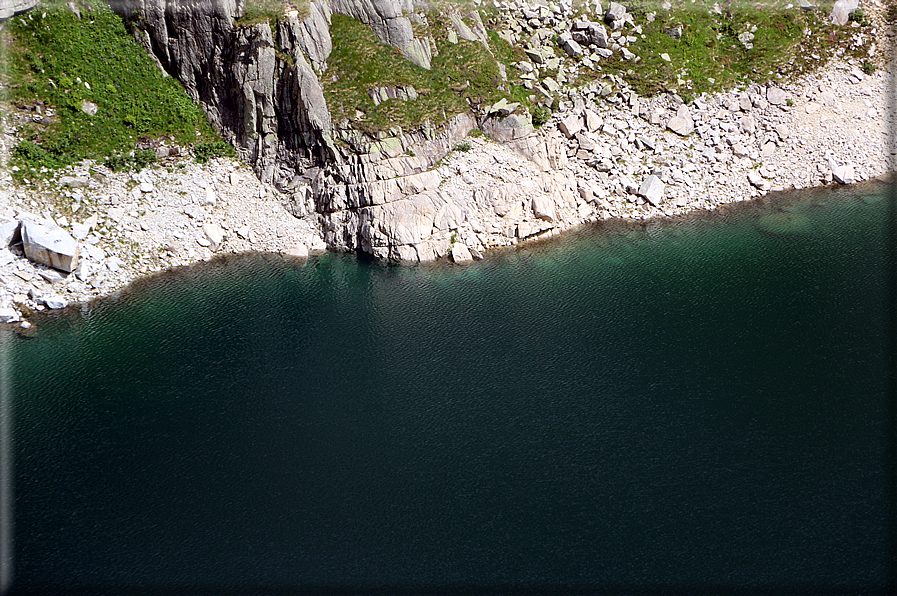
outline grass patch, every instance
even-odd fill
[[[137,140],[142,137],[157,138],[165,136],[182,145],[216,138],[204,115],[173,77],[165,77],[139,44],[128,33],[120,17],[98,0],[80,2],[81,20],[61,2],[57,0],[42,4],[28,13],[14,18],[7,25],[11,39],[8,53],[10,67],[10,99],[21,104],[31,104],[39,100],[56,111],[48,124],[30,123],[23,126],[21,132],[23,140],[13,154],[12,164],[21,168],[16,174],[19,180],[24,176],[39,177],[41,168],[56,169],[87,158],[96,159],[131,154]],[[95,116],[89,116],[81,110],[84,100],[97,105]]]
[[[117,154],[111,155],[105,159],[103,163],[113,171],[132,170],[139,171],[156,161],[156,156],[153,150],[138,150],[128,154]]]
[[[273,28],[278,21],[283,18],[288,8],[288,3],[284,0],[246,0],[243,15],[235,21],[236,25],[244,27],[250,26],[261,23],[267,23]],[[298,0],[298,2],[293,3],[299,12],[300,21],[309,15],[309,4],[308,0]]]
[[[709,11],[710,6],[698,3],[693,6],[672,12],[657,9],[655,21],[642,25],[645,37],[629,48],[642,58],[639,63],[626,62],[616,54],[606,62],[605,71],[624,71],[624,76],[640,95],[651,95],[666,91],[676,91],[687,101],[704,92],[716,92],[755,82],[762,83],[782,75],[797,75],[819,67],[841,49],[850,54],[854,53],[849,41],[856,29],[836,27],[827,21],[823,10],[809,11],[742,4],[732,5],[719,15]],[[665,32],[674,27],[682,27],[681,39],[674,39]],[[744,33],[751,33],[750,48],[737,38]],[[659,58],[664,52],[672,59],[668,62]]]
[[[460,40],[458,44],[450,44],[447,39],[448,21],[438,14],[431,13],[426,16],[439,53],[433,57],[429,71],[409,62],[394,48],[380,42],[367,26],[352,18],[336,14],[332,18],[331,34],[334,48],[328,60],[328,69],[322,80],[326,99],[334,122],[351,119],[354,127],[365,132],[381,131],[396,126],[414,126],[428,120],[436,125],[482,104],[493,103],[504,97],[519,102],[518,96],[529,93],[514,84],[512,68],[506,70],[511,82],[505,83],[501,78],[498,63],[491,53],[480,43]],[[420,96],[414,101],[388,100],[375,106],[368,93],[373,87],[410,87],[414,87]],[[523,52],[499,40],[504,46],[493,42],[492,51],[502,55],[515,56]]]

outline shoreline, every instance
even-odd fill
[[[531,136],[555,153],[551,161],[513,149],[511,144],[469,135],[469,149],[451,151],[435,169],[440,194],[469,206],[456,219],[448,249],[437,256],[463,263],[493,248],[548,238],[589,222],[618,218],[635,220],[677,216],[761,197],[771,192],[877,179],[887,174],[889,117],[885,103],[892,62],[865,76],[854,63],[833,62],[792,82],[700,97],[683,111],[674,96],[632,97],[619,105],[572,100]],[[42,193],[15,186],[8,174],[0,183],[0,209],[6,217],[50,220],[75,236],[80,246],[82,268],[64,277],[30,261],[19,250],[0,249],[0,278],[4,283],[0,311],[8,325],[26,329],[31,326],[21,312],[47,310],[47,297],[60,297],[69,305],[116,293],[138,278],[206,260],[225,253],[270,252],[299,257],[328,249],[318,213],[296,217],[288,211],[289,197],[260,182],[245,163],[221,157],[202,165],[183,158],[168,158],[138,174],[112,171],[91,162],[62,171]],[[652,175],[663,185],[663,198],[647,195],[643,183]],[[690,118],[692,131],[684,136],[673,131],[675,116]],[[14,131],[2,136],[4,155]],[[549,197],[554,204],[539,203],[538,196]]]

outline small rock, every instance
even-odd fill
[[[63,176],[59,178],[59,183],[64,186],[68,186],[73,188],[84,187],[88,185],[88,179],[85,177],[81,177]]]
[[[0,241],[3,247],[7,246],[12,243],[19,231],[21,222],[17,220],[12,220],[7,222],[0,224]]]
[[[48,308],[53,309],[60,309],[64,308],[68,305],[68,301],[61,296],[57,295],[51,295],[43,297],[42,301]]]
[[[770,183],[762,178],[758,172],[754,171],[750,171],[747,175],[748,180],[750,184],[763,191],[768,191],[771,187]]]
[[[845,25],[848,21],[850,13],[858,9],[859,5],[859,0],[837,0],[834,5],[830,17],[832,23],[839,26]]]
[[[652,174],[645,179],[639,187],[636,194],[642,197],[656,207],[662,200],[665,188],[664,184],[658,176]]]
[[[85,100],[82,101],[81,110],[82,112],[91,117],[96,115],[98,111],[98,105],[92,102]]]
[[[842,184],[851,184],[856,182],[854,167],[853,165],[843,165],[834,167],[831,173],[834,180]]]
[[[563,134],[569,139],[573,138],[581,129],[582,131],[583,123],[582,118],[577,114],[571,114],[559,122],[558,127]]]
[[[781,89],[777,87],[770,87],[767,91],[767,100],[770,104],[778,106],[780,105],[784,105],[787,101],[785,92]]]
[[[56,283],[64,280],[66,278],[57,271],[58,270],[52,269],[42,269],[38,271],[39,276],[41,277],[49,283]]]
[[[532,198],[532,208],[535,216],[546,221],[552,222],[556,219],[555,206],[553,201],[546,195],[539,194]]]
[[[682,136],[686,136],[690,134],[694,131],[694,123],[686,106],[682,105],[679,109],[674,117],[668,123],[668,128],[674,132]]]
[[[142,182],[139,186],[140,191],[144,193],[149,193],[153,191],[154,190],[154,186],[151,182],[145,181],[146,182]]]
[[[19,320],[19,313],[14,309],[10,307],[0,307],[0,323],[11,323],[15,322]]]
[[[587,130],[591,132],[595,132],[599,130],[603,123],[602,119],[596,113],[591,110],[585,110],[584,114],[585,126]]]
[[[299,258],[307,258],[309,254],[309,251],[305,244],[301,243],[296,243],[295,245],[283,252],[283,254],[294,257]]]
[[[212,206],[216,205],[217,200],[216,195],[212,187],[208,186],[205,191],[200,200],[200,206]]]
[[[202,229],[212,246],[213,250],[217,250],[217,249],[223,240],[224,236],[224,232],[221,227],[213,223],[207,223],[202,226]]]

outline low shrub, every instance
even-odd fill
[[[233,156],[235,152],[231,145],[223,141],[215,141],[211,142],[197,144],[194,148],[195,161],[198,163],[204,163],[213,158],[218,157]]]

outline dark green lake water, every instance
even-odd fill
[[[7,337],[13,375],[15,482],[15,591],[82,590],[91,594],[131,587],[173,590],[317,589],[321,591],[571,589],[877,589],[887,582],[888,530],[888,309],[885,188],[870,186],[801,193],[690,220],[592,228],[551,242],[507,252],[471,266],[386,267],[342,255],[323,255],[302,266],[273,256],[240,256],[148,280],[132,292],[39,321],[36,338]]]

